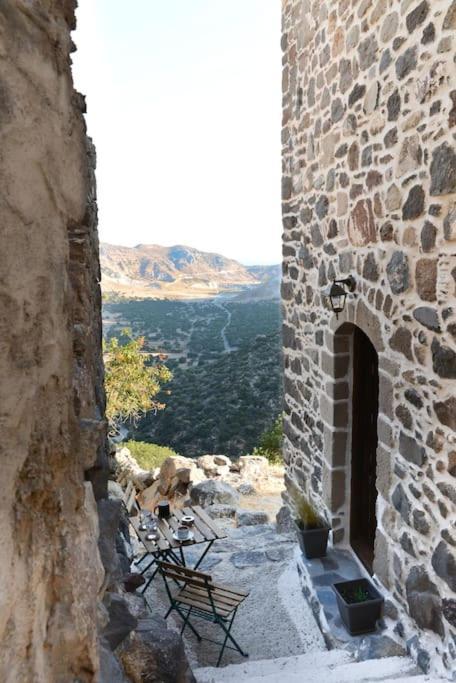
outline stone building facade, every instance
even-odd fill
[[[283,127],[282,131],[283,285],[285,368],[285,462],[289,505],[295,493],[304,491],[332,523],[334,543],[350,545],[384,587],[390,624],[425,668],[456,670],[456,63],[456,0],[283,0]],[[329,308],[322,291],[330,282],[353,275],[357,286],[338,318]],[[373,533],[362,519],[365,490],[369,492],[366,505],[374,505]]]
[[[83,116],[84,99],[73,90],[70,55],[74,48],[70,34],[75,25],[73,0],[5,0],[0,3],[0,289],[0,481],[0,680],[5,683],[91,681],[98,680],[97,607],[106,578],[97,548],[98,524],[96,500],[106,495],[106,433],[101,346],[101,317],[93,146],[87,138]]]

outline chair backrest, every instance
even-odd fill
[[[126,510],[129,515],[136,515],[138,510],[136,498],[136,491],[133,482],[130,480],[127,485],[122,500]]]
[[[211,575],[187,568],[180,565],[177,565],[162,561],[159,561],[158,563],[162,576],[166,579],[170,579],[189,585],[210,590],[211,588],[212,579]]]

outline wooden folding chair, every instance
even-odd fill
[[[172,611],[176,611],[183,620],[181,634],[183,634],[187,625],[199,641],[206,640],[222,646],[219,655],[216,666],[220,664],[225,648],[236,650],[244,657],[248,657],[248,654],[244,652],[231,634],[231,630],[239,605],[248,597],[248,593],[214,584],[210,575],[166,562],[158,561],[159,569],[164,581],[166,589],[170,602],[170,607],[165,615],[166,619]],[[217,624],[221,627],[225,635],[223,642],[202,637],[190,621],[190,615]],[[179,584],[179,591],[173,595],[170,586],[170,580]],[[229,639],[235,647],[226,644]]]

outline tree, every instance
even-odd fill
[[[155,363],[153,354],[144,351],[145,337],[133,338],[130,330],[123,330],[122,335],[126,338],[126,342],[122,344],[117,338],[112,338],[105,344],[104,351],[105,375],[105,386],[107,398],[107,408],[106,412],[111,431],[116,434],[120,424],[128,420],[136,423],[141,416],[150,411],[164,410],[165,404],[156,399],[164,383],[170,381],[172,375],[168,368],[160,363]]]
[[[282,415],[279,415],[274,422],[271,427],[262,434],[258,447],[254,451],[254,455],[258,455],[265,456],[272,464],[282,462],[283,425],[283,419]]]

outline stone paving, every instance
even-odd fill
[[[312,612],[302,593],[293,557],[297,542],[294,534],[277,534],[274,526],[266,524],[248,527],[233,528],[223,520],[216,520],[220,524],[226,524],[228,538],[216,542],[199,569],[211,573],[215,582],[250,591],[250,595],[239,609],[233,628],[233,635],[248,652],[250,661],[292,656],[312,651],[326,651],[326,645]],[[193,667],[210,666],[215,664],[219,647],[204,641],[199,645],[191,633],[186,632],[184,638],[188,657]],[[163,616],[167,609],[168,603],[161,578],[157,576],[147,592],[147,599],[152,612]],[[201,633],[213,639],[220,639],[221,633],[215,625],[197,621],[197,627]],[[223,659],[223,665],[243,662],[242,657],[236,652],[227,649]],[[186,558],[190,567],[202,551],[196,547],[186,550]],[[170,615],[168,622],[170,628],[180,628],[179,620]]]
[[[326,557],[319,559],[308,560],[296,549],[295,558],[304,593],[311,607],[329,646],[335,648],[346,648],[355,653],[358,659],[368,659],[381,656],[393,656],[406,654],[403,646],[392,638],[384,619],[378,621],[375,633],[358,636],[351,636],[344,626],[340,616],[334,591],[332,587],[334,583],[359,578],[371,578],[357,560],[354,554],[348,549],[328,547],[328,553]]]

